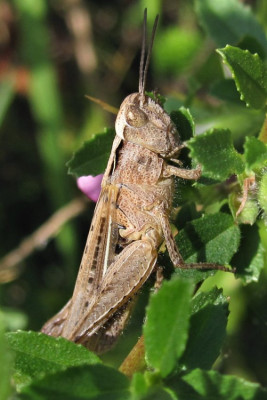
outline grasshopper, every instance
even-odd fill
[[[101,191],[89,232],[72,298],[59,313],[46,323],[42,329],[44,333],[54,336],[62,336],[99,353],[107,350],[115,343],[126,323],[136,294],[155,268],[157,260],[158,250],[164,239],[171,260],[174,266],[180,268],[209,268],[226,270],[225,267],[213,264],[185,264],[173,237],[169,220],[174,188],[174,176],[186,179],[197,180],[201,174],[200,168],[188,170],[171,164],[175,163],[180,164],[177,158],[184,145],[180,140],[178,132],[168,115],[157,101],[146,95],[145,90],[147,73],[158,19],[158,15],[155,20],[150,44],[145,62],[145,54],[147,30],[147,15],[145,10],[144,17],[142,49],[139,76],[139,91],[126,97],[119,110],[115,123],[116,133],[107,167],[103,178]]]

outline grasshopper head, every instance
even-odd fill
[[[171,156],[180,145],[180,140],[178,132],[171,120],[169,115],[165,112],[161,106],[149,97],[144,94],[139,92],[140,93],[134,93],[126,97],[121,106],[115,124],[116,134],[124,140],[140,145],[164,157]]]
[[[145,9],[144,14],[143,35],[141,56],[139,74],[139,92],[127,96],[123,102],[118,113],[115,125],[117,135],[124,140],[137,144],[150,150],[167,158],[178,154],[178,150],[180,143],[179,135],[176,128],[172,122],[169,116],[158,103],[145,94],[145,90],[147,74],[149,64],[158,20],[158,16],[156,17],[152,31],[152,35],[145,63],[145,53],[147,30],[147,10]]]

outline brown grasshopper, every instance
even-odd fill
[[[101,193],[95,210],[72,298],[59,313],[46,323],[42,329],[44,333],[54,336],[61,336],[101,353],[111,347],[124,327],[130,311],[133,298],[155,268],[159,247],[164,239],[170,257],[175,267],[182,268],[210,268],[226,270],[224,267],[213,264],[185,264],[180,254],[172,234],[169,219],[174,187],[174,177],[197,180],[201,174],[200,168],[189,170],[170,165],[169,161],[176,162],[180,151],[184,146],[180,141],[179,135],[169,116],[158,103],[145,94],[146,79],[158,18],[155,21],[150,45],[145,63],[146,29],[146,12],[145,10],[142,50],[139,75],[139,91],[128,96],[122,103],[115,123],[116,135],[103,179]]]

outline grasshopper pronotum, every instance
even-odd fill
[[[115,123],[116,133],[111,153],[103,179],[101,193],[95,211],[81,263],[73,295],[71,299],[62,310],[44,325],[42,331],[53,336],[61,336],[101,353],[111,347],[124,327],[129,314],[132,302],[131,300],[155,268],[159,247],[164,239],[170,257],[175,267],[182,268],[210,268],[226,270],[226,268],[213,264],[185,264],[179,252],[170,228],[169,217],[173,194],[174,176],[196,180],[201,176],[200,168],[190,170],[177,167],[169,164],[170,160],[176,162],[180,151],[184,146],[180,141],[179,135],[169,116],[158,103],[145,94],[146,79],[158,18],[155,21],[150,44],[145,63],[146,31],[146,11],[145,9],[143,40],[139,76],[139,91],[126,97],[121,106]]]

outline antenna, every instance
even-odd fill
[[[145,7],[144,14],[143,29],[142,40],[141,55],[139,71],[139,93],[142,93],[143,91],[143,75],[145,56],[146,49],[147,35],[147,10]]]
[[[147,74],[150,61],[155,35],[159,17],[159,15],[156,16],[153,27],[152,34],[150,42],[147,53],[146,61],[144,65],[146,48],[147,36],[147,9],[145,9],[144,12],[143,33],[142,43],[141,56],[139,72],[139,93],[143,95],[144,95],[146,83]]]

